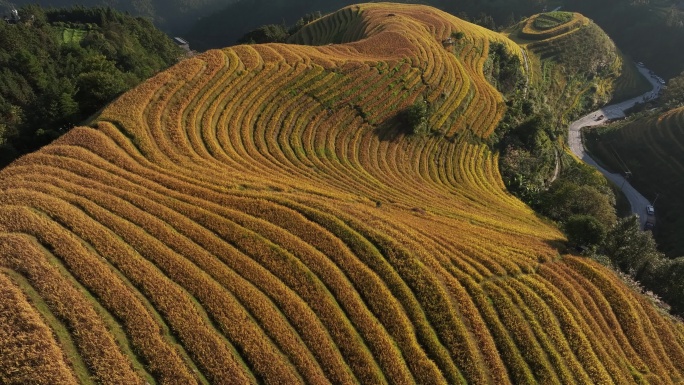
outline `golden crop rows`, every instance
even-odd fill
[[[11,357],[15,359],[5,359],[0,361],[0,381],[4,384],[17,384],[24,383],[43,384],[66,383],[75,382],[75,378],[65,361],[59,346],[53,337],[50,327],[44,323],[39,314],[32,306],[19,288],[4,272],[0,271],[0,326],[0,349],[4,357]]]
[[[498,169],[498,156],[483,144],[505,112],[502,96],[485,80],[482,70],[491,41],[501,42],[518,56],[521,48],[507,38],[433,9],[416,5],[375,3],[348,7],[303,27],[287,44],[245,45],[206,52],[161,73],[109,105],[90,127],[77,127],[52,144],[0,171],[0,320],[15,320],[0,326],[0,345],[14,348],[0,350],[0,378],[52,379],[56,382],[147,383],[287,384],[630,383],[634,377],[667,385],[682,380],[684,328],[660,314],[601,267],[589,261],[559,255],[553,245],[563,240],[562,234],[505,191]],[[429,103],[431,136],[409,138],[402,129],[401,111],[419,99]],[[448,50],[442,43],[454,32],[464,32],[461,46]],[[30,371],[17,355],[29,357],[44,350],[43,359]]]

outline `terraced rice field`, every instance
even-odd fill
[[[106,108],[91,127],[76,128],[52,144],[15,162],[0,173],[0,383],[257,384],[486,384],[623,384],[637,381],[670,384],[684,380],[684,329],[629,289],[608,270],[588,260],[558,254],[561,233],[504,190],[495,155],[482,144],[504,113],[502,97],[485,80],[481,70],[490,41],[499,41],[518,51],[516,44],[498,34],[467,23],[432,8],[412,5],[363,4],[343,9],[302,29],[289,44],[246,45],[211,51],[187,60],[130,91]],[[429,123],[440,135],[406,138],[396,116],[420,96],[433,107]],[[458,55],[443,46],[442,41],[460,30],[466,34]]]
[[[540,85],[541,90],[549,99],[548,104],[559,110],[569,110],[575,103],[569,95],[578,96],[577,88],[587,88],[569,81],[567,74],[563,72],[559,56],[563,51],[565,45],[580,29],[588,24],[589,20],[580,14],[563,12],[564,15],[571,15],[570,21],[565,17],[561,19],[553,17],[549,14],[541,14],[533,16],[522,22],[510,32],[509,36],[527,51],[531,69],[529,79],[530,83]],[[558,100],[554,100],[554,95],[566,95]]]
[[[615,81],[613,97],[610,104],[626,100],[644,94],[652,89],[652,85],[650,83],[639,71],[633,61],[623,57],[622,60],[621,76]]]
[[[657,228],[654,232],[654,236],[665,253],[672,258],[684,255],[684,241],[681,236],[684,226],[682,218],[684,208],[681,198],[681,192],[684,186],[684,106],[649,117],[636,120],[588,137],[588,147],[601,161],[617,172],[622,171],[626,165],[634,177],[629,181],[650,200],[656,202]]]
[[[575,17],[574,13],[559,11],[552,12],[540,14],[534,17],[533,23],[535,30],[546,30],[555,28],[570,21]]]
[[[590,20],[578,13],[559,12],[553,13],[544,13],[533,16],[526,20],[519,34],[521,38],[532,40],[547,40],[553,38],[560,38],[565,34],[570,33],[579,28],[590,23]],[[551,42],[547,41],[542,44],[545,46],[552,46]]]

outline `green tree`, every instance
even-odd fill
[[[591,215],[579,214],[581,215],[573,215],[566,220],[565,229],[570,243],[577,246],[586,246],[591,248],[595,248],[603,242],[607,233],[606,228],[598,219]]]
[[[452,32],[451,37],[457,40],[460,40],[464,38],[465,37],[465,33],[461,31],[457,31],[459,32]]]
[[[285,25],[281,24],[267,24],[259,27],[249,32],[239,39],[237,43],[244,44],[259,44],[268,43],[285,42],[290,35]]]
[[[103,71],[93,71],[81,74],[77,79],[78,90],[77,97],[79,100],[80,104],[90,109],[95,109],[111,100],[125,90],[126,86],[120,74]]]
[[[403,111],[403,119],[406,125],[408,133],[414,135],[426,135],[429,133],[428,120],[428,107],[427,102],[420,98]]]
[[[658,251],[656,244],[650,232],[641,230],[638,216],[633,215],[626,218],[620,219],[608,233],[602,248],[605,255],[623,271],[627,272],[638,280],[648,275],[651,268],[665,257]]]
[[[59,109],[59,114],[64,120],[68,121],[72,121],[72,118],[78,114],[79,110],[79,105],[74,99],[74,92],[62,92],[58,99]]]
[[[616,216],[613,204],[609,196],[603,193],[594,187],[589,185],[579,185],[573,182],[561,179],[554,184],[544,196],[541,201],[541,209],[543,213],[560,222],[564,222],[573,215],[590,215],[595,218],[607,228],[611,227],[616,222]]]
[[[680,315],[684,314],[684,257],[680,257],[675,259],[670,259],[662,258],[655,260],[647,274],[643,274],[642,281],[644,285],[657,294],[668,304],[671,306],[671,312]]]

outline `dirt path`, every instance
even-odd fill
[[[650,76],[648,69],[639,66],[639,71],[646,77],[653,86],[652,90],[640,96],[615,104],[606,106],[579,119],[569,125],[568,144],[575,155],[586,163],[594,167],[598,170],[608,179],[619,186],[629,201],[631,206],[632,212],[639,216],[642,229],[646,221],[646,206],[650,204],[649,200],[642,195],[628,182],[624,176],[618,173],[612,173],[597,164],[595,160],[586,153],[581,136],[581,128],[605,124],[607,120],[621,118],[625,117],[625,111],[646,98],[652,98],[656,96],[662,87],[655,78]]]

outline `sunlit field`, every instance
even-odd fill
[[[622,283],[611,271],[587,259],[559,254],[563,233],[506,191],[498,171],[498,157],[484,144],[505,112],[502,96],[485,80],[482,69],[491,42],[500,42],[520,56],[520,46],[503,36],[425,6],[377,3],[350,6],[306,26],[286,44],[245,45],[210,51],[186,60],[128,92],[107,107],[89,127],[77,127],[52,144],[20,159],[0,173],[0,383],[230,384],[460,384],[571,384],[676,383],[684,381],[684,329]],[[430,104],[429,136],[408,136],[400,113],[417,100]],[[465,35],[451,46],[444,42],[459,31]]]

